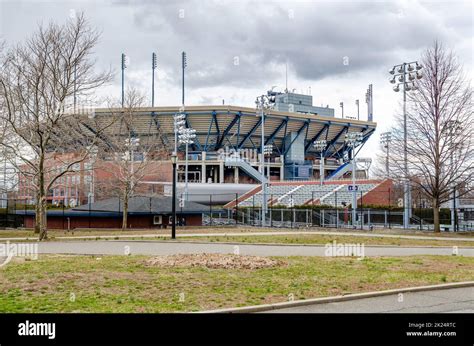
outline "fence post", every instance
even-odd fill
[[[210,224],[212,227],[212,193],[211,195],[210,193],[209,198],[210,204],[209,202],[210,210]]]
[[[370,231],[371,223],[371,217],[370,208],[367,209],[368,215],[368,227]]]
[[[324,209],[321,209],[320,218],[320,222],[322,225],[323,228],[325,225],[324,213]]]
[[[65,213],[65,206],[63,202],[62,207],[62,229],[64,230]]]
[[[339,214],[338,210],[337,197],[337,190],[335,193],[335,200],[336,216],[336,229],[338,229],[339,223]]]
[[[236,197],[235,200],[235,223],[237,226],[238,222],[238,193],[236,193],[235,196]]]
[[[360,195],[361,195],[360,200],[360,205],[361,215],[360,219],[362,220],[360,220],[361,226],[361,230],[363,230],[364,217],[363,212],[363,206],[362,202],[363,198],[363,193],[361,190]]]

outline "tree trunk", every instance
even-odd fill
[[[47,238],[47,205],[46,196],[43,195],[41,198],[39,214],[40,216],[39,220],[40,222],[40,229],[39,240],[46,240]]]
[[[40,234],[40,219],[39,221],[40,215],[40,200],[39,193],[37,193],[36,196],[35,211],[34,230],[35,234]]]
[[[128,217],[128,198],[125,194],[123,202],[123,215],[122,226],[122,230],[126,230],[127,229]]]
[[[438,201],[435,197],[433,200],[433,218],[434,232],[439,233],[440,231],[440,225],[439,212],[440,210]]]

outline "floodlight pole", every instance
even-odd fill
[[[407,74],[410,74],[410,80],[414,80],[415,78],[411,78],[411,73],[416,73],[416,80],[423,77],[416,72],[422,69],[422,66],[416,61],[412,62],[399,64],[394,66],[390,72],[390,74],[394,75],[391,83],[395,84],[397,75],[401,77],[401,81],[394,89],[397,93],[399,90],[399,84],[403,84],[403,111],[404,143],[404,204],[403,225],[405,229],[408,229],[410,225],[410,217],[412,216],[411,197],[411,190],[409,180],[407,149],[408,144],[407,127],[406,98],[406,91],[416,88],[413,81],[413,88],[407,89],[408,85],[407,80]],[[415,71],[412,65],[416,64],[416,69]],[[407,66],[409,66],[408,71]],[[396,69],[398,73],[396,74]]]
[[[265,170],[264,137],[265,118],[264,113],[264,96],[261,96],[260,103],[261,128],[261,167],[262,201],[262,227],[265,227],[266,223],[267,203],[267,196],[265,176]]]
[[[185,69],[187,65],[187,61],[186,52],[183,51],[182,54],[182,103],[183,107],[185,103]]]
[[[152,55],[152,101],[152,107],[154,107],[154,101],[155,83],[155,70],[157,66],[157,58],[156,53],[153,52]]]
[[[357,107],[357,120],[360,120],[359,105],[359,100],[358,98],[355,102]]]
[[[126,58],[124,53],[122,53],[121,58],[121,80],[122,96],[121,101],[122,109],[124,106],[124,71],[126,67],[126,63],[125,60]]]
[[[352,223],[354,227],[356,226],[356,222],[357,212],[356,207],[357,209],[357,200],[356,181],[355,177],[356,173],[356,160],[354,147],[353,145],[352,152],[352,198]]]
[[[171,158],[172,162],[172,168],[173,166],[172,173],[173,171],[172,184],[172,232],[171,237],[172,239],[176,239],[176,164],[177,158],[176,153],[173,153]]]

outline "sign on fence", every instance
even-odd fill
[[[355,186],[351,185],[348,185],[348,191],[358,191],[358,185],[353,185]]]

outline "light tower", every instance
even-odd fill
[[[325,140],[318,140],[314,142],[313,145],[316,151],[320,153],[320,185],[323,185],[324,179],[324,153],[327,146],[327,141]]]
[[[345,140],[347,147],[351,148],[351,153],[352,175],[352,192],[353,196],[352,201],[352,225],[355,226],[356,219],[357,215],[357,194],[355,181],[356,171],[356,157],[355,148],[361,144],[363,140],[363,134],[360,132],[350,132],[346,134]]]
[[[121,78],[122,90],[122,95],[121,99],[122,109],[124,106],[124,101],[125,97],[124,84],[125,74],[124,72],[127,67],[128,67],[129,63],[129,59],[123,52],[121,55],[121,72],[122,80]]]
[[[156,53],[153,52],[152,55],[152,101],[152,107],[154,107],[154,100],[155,82],[155,70],[157,67],[157,57]]]
[[[187,59],[186,52],[183,51],[182,54],[182,103],[183,107],[185,103],[185,69],[187,66]]]
[[[391,132],[385,132],[380,134],[380,143],[383,148],[386,149],[386,160],[385,164],[386,172],[386,177],[388,177],[390,176],[389,165],[390,145],[391,141]]]
[[[262,227],[264,227],[266,223],[267,203],[267,183],[265,175],[265,139],[264,135],[265,119],[264,110],[272,108],[275,101],[275,97],[270,91],[265,95],[258,96],[255,102],[256,102],[257,110],[259,110],[256,115],[261,117],[260,125],[261,127],[261,135],[260,166],[261,174],[262,196],[262,219]]]
[[[396,85],[392,89],[396,92],[400,92],[400,85],[403,89],[403,107],[404,129],[404,214],[403,223],[406,230],[410,225],[411,209],[411,194],[409,180],[407,152],[407,125],[406,102],[406,92],[417,89],[415,82],[416,79],[421,79],[422,75],[420,71],[423,67],[416,61],[400,64],[395,66],[388,72],[393,76],[389,82]]]

